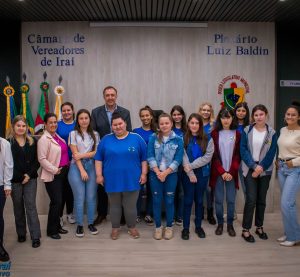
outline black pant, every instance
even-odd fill
[[[246,193],[246,200],[244,208],[243,224],[242,225],[244,229],[251,229],[254,211],[255,208],[255,227],[263,227],[265,209],[266,205],[266,197],[269,186],[269,184],[271,177],[270,175],[254,178],[252,176],[253,170],[249,170],[249,171],[245,179]]]
[[[0,186],[0,242],[4,241],[3,240],[4,228],[4,222],[3,213],[6,200],[6,198],[4,190],[4,186],[2,186],[4,185]]]
[[[60,213],[62,204],[63,184],[64,181],[66,176],[67,168],[68,167],[63,167],[60,174],[54,176],[54,180],[50,182],[45,182],[47,192],[49,196],[50,200],[48,217],[47,230],[47,235],[50,236],[56,234],[58,234],[58,231],[60,227]]]
[[[98,201],[97,208],[98,216],[102,216],[106,217],[108,212],[108,196],[103,186],[99,185],[98,188],[97,195],[98,193]]]
[[[64,207],[66,204],[66,212],[67,214],[71,214],[73,212],[74,202],[73,193],[70,185],[68,179],[68,175],[69,167],[67,167],[66,172],[65,178],[63,181],[63,186],[62,199],[62,203],[60,213],[60,217],[64,216],[63,215]]]

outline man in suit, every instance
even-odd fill
[[[107,134],[111,133],[111,118],[114,111],[118,111],[122,115],[125,120],[127,124],[127,130],[132,131],[130,115],[130,112],[126,109],[122,107],[117,105],[116,101],[118,96],[117,89],[112,86],[106,86],[103,91],[103,96],[105,104],[92,110],[91,119],[92,117],[92,125],[94,129],[99,133],[101,139]],[[98,215],[93,225],[101,224],[102,221],[106,219],[108,207],[108,199],[107,195],[103,186],[99,185],[98,188],[98,205],[97,207]]]

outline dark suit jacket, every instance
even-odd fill
[[[101,138],[105,136],[107,134],[111,133],[110,124],[108,120],[107,114],[105,109],[105,105],[103,105],[92,110],[91,119],[92,117],[92,123],[93,129],[97,131],[99,133],[100,137]],[[117,106],[116,112],[117,111],[122,115],[125,120],[127,124],[127,129],[128,131],[132,131],[131,121],[130,116],[130,112],[126,109],[120,106]]]

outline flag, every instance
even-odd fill
[[[63,95],[65,91],[64,87],[61,84],[61,83],[63,79],[61,75],[59,77],[59,85],[56,86],[54,90],[54,92],[56,95],[55,109],[54,112],[56,115],[58,120],[62,119],[61,118],[61,107],[63,100]]]
[[[44,118],[45,114],[49,112],[49,103],[48,99],[49,83],[48,83],[44,81],[40,84],[40,88],[42,92],[39,104],[37,116],[35,122],[35,126],[34,130],[36,134],[42,131],[44,127]]]
[[[28,84],[26,83],[22,83],[21,85],[21,89],[20,89],[22,100],[21,98],[21,103],[20,114],[23,115],[27,122],[29,131],[33,136],[34,132],[34,122],[30,106],[29,104],[28,95],[30,88]]]
[[[17,114],[16,109],[16,108],[13,96],[15,92],[14,88],[13,87],[9,85],[9,80],[8,82],[8,86],[6,86],[3,90],[3,92],[6,97],[6,115],[5,134],[6,138],[8,137],[11,127],[11,125],[12,121]]]

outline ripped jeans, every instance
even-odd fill
[[[171,228],[174,216],[174,199],[177,182],[177,172],[169,174],[164,182],[161,182],[152,170],[150,173],[150,184],[152,193],[153,205],[153,214],[156,227],[157,228],[161,227],[161,213],[162,199],[164,202],[166,213],[166,226]]]

